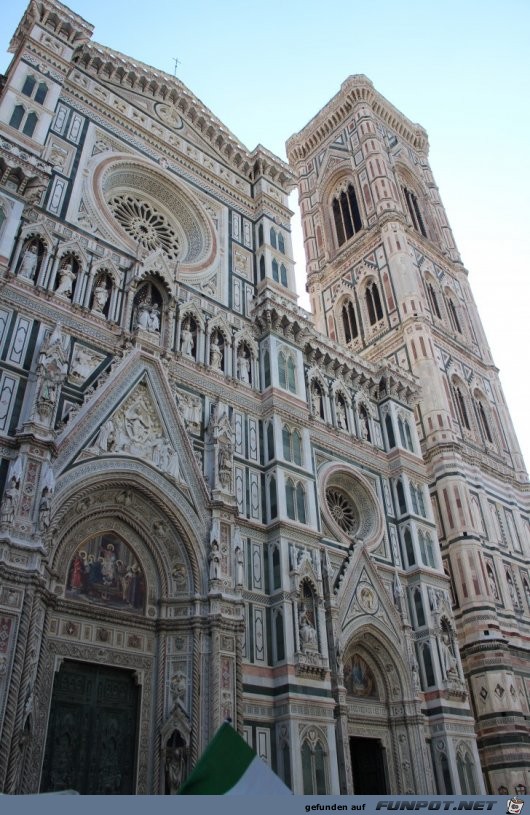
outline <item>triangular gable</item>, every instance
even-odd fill
[[[53,467],[57,477],[77,463],[102,456],[111,458],[123,456],[136,458],[163,474],[193,501],[208,502],[208,493],[174,396],[160,364],[145,356],[141,350],[136,349],[123,359],[113,373],[68,423],[57,440],[58,454]]]
[[[321,182],[335,174],[338,170],[351,171],[351,161],[348,149],[344,147],[342,150],[335,145],[330,149],[328,150],[319,170],[319,176]]]
[[[375,620],[384,628],[394,641],[401,639],[402,622],[400,616],[391,599],[388,592],[364,546],[357,544],[340,584],[337,596],[338,616],[340,631],[345,631],[352,619],[359,620],[363,617],[366,624],[370,619]]]

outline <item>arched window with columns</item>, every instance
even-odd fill
[[[351,299],[348,298],[343,301],[341,309],[341,319],[344,338],[345,343],[349,343],[355,340],[359,337],[359,329],[355,306]]]
[[[456,407],[457,416],[462,427],[469,431],[471,430],[471,426],[468,413],[465,395],[465,387],[461,381],[457,377],[453,377],[452,382],[452,391],[454,400]]]
[[[341,246],[362,229],[362,223],[357,198],[353,184],[351,182],[333,196],[331,204],[332,218],[334,224],[337,247]]]
[[[384,315],[378,286],[375,281],[371,281],[366,287],[365,294],[365,298],[367,311],[370,325],[374,325],[381,320],[382,320]]]

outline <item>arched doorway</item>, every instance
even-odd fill
[[[367,660],[358,645],[351,650],[344,664],[344,683],[347,691],[348,699],[355,700],[357,708],[364,709],[364,715],[372,719],[371,727],[362,728],[362,735],[349,735],[349,748],[353,783],[355,794],[369,795],[386,793],[389,789],[385,752],[388,741],[387,735],[378,732],[386,718],[385,691],[382,681],[382,677],[377,675],[375,665]],[[359,732],[358,726],[352,720],[348,732]]]
[[[119,478],[107,473],[94,482],[83,481],[83,490],[66,494],[57,513],[50,556],[48,596],[55,599],[48,606],[38,683],[35,690],[37,722],[24,782],[24,791],[73,789],[84,794],[144,794],[164,792],[164,757],[160,739],[161,731],[177,700],[191,753],[196,758],[198,730],[192,726],[201,703],[194,699],[194,676],[200,672],[199,634],[193,630],[189,599],[200,585],[195,550],[190,545],[191,533],[176,504],[165,501],[162,489],[155,495],[145,478],[139,482],[137,462],[129,463],[135,466],[134,478],[122,471]],[[177,697],[170,680],[178,674],[181,678]]]
[[[425,790],[427,773],[426,758],[418,746],[425,743],[420,703],[416,695],[411,671],[403,656],[385,635],[375,626],[363,626],[354,633],[345,649],[343,664],[343,679],[347,712],[347,741],[344,745],[345,759],[351,772],[351,791],[355,794],[383,794],[392,790],[414,795]]]

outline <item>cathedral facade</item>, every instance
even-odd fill
[[[11,42],[12,59],[0,96],[0,434],[0,790],[15,793],[72,789],[93,794],[174,794],[219,726],[226,718],[296,794],[464,794],[526,791],[529,773],[530,511],[527,476],[473,298],[429,165],[427,134],[388,103],[364,76],[351,76],[325,108],[287,143],[288,164],[260,146],[250,152],[179,80],[92,41],[92,26],[57,0],[32,0]],[[298,186],[312,314],[297,306],[288,194]]]

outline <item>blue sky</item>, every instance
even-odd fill
[[[335,94],[348,74],[365,73],[380,92],[412,120],[423,125],[429,133],[431,164],[483,319],[526,461],[530,468],[530,429],[525,402],[530,393],[526,362],[530,349],[530,306],[529,261],[523,245],[529,230],[530,156],[527,144],[530,127],[530,3],[526,0],[447,0],[443,3],[423,0],[359,2],[340,0],[328,4],[311,0],[271,0],[265,5],[240,0],[179,2],[172,0],[71,0],[70,7],[95,26],[94,40],[173,74],[175,56],[179,59],[178,76],[251,150],[258,142],[285,158],[284,141],[302,127]],[[3,54],[26,6],[25,0],[9,0],[2,9],[1,70],[6,68],[10,57]],[[298,275],[303,278],[304,260],[298,256]]]

